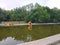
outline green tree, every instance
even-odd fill
[[[48,21],[50,18],[50,16],[47,12],[47,11],[43,9],[43,8],[39,6],[40,7],[35,8],[31,10],[29,15],[27,16],[26,21],[26,22],[30,21],[35,22],[48,22]],[[28,18],[29,18],[29,19],[28,20]]]

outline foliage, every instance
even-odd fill
[[[23,21],[27,22],[31,21],[37,23],[42,23],[55,22],[60,22],[60,9],[55,8],[51,9],[48,7],[44,7],[40,5],[37,3],[34,5],[31,3],[31,4],[17,8],[10,10],[4,10],[0,8],[0,22],[3,21]]]

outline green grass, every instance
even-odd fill
[[[32,40],[35,40],[47,37],[52,35],[59,34],[60,32],[60,25],[42,25],[38,26],[33,26],[32,30],[28,30],[27,26],[16,26],[4,27],[0,27],[0,40],[4,39],[8,37],[13,37],[17,40],[20,40],[27,41],[27,36],[29,36],[29,34],[32,38]]]

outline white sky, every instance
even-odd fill
[[[56,7],[60,9],[60,0],[0,0],[0,8],[2,8],[8,10],[18,7],[20,7],[31,3],[35,4],[36,2],[43,6],[47,6],[51,8]]]

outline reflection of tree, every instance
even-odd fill
[[[60,33],[60,26],[56,25],[47,25],[49,26],[45,25],[39,25],[41,26],[36,25],[38,26],[33,26],[33,29],[32,30],[28,30],[27,26],[15,26],[11,27],[13,26],[9,27],[0,27],[0,40],[4,39],[8,37],[13,37],[17,40],[23,40],[24,42],[29,41],[35,40],[49,36],[55,34]],[[58,27],[57,28],[57,26],[58,26]]]
[[[28,34],[26,38],[26,41],[31,41],[32,40],[32,36]]]
[[[51,35],[57,34],[59,31],[58,32],[59,28],[58,30],[58,25],[56,24],[52,25],[51,26]]]
[[[27,41],[28,40],[29,41],[30,39],[27,39],[28,38],[31,37],[28,33],[29,33],[29,30],[27,30],[27,26],[24,26],[23,27],[21,26],[20,28],[18,25],[17,27],[0,27],[1,30],[0,30],[0,40],[4,39],[4,38],[7,38],[7,37],[15,37],[16,40],[23,40],[23,41]],[[24,28],[23,28],[24,27]]]
[[[51,25],[51,36],[53,33],[54,28],[53,30],[54,26],[55,25]]]

